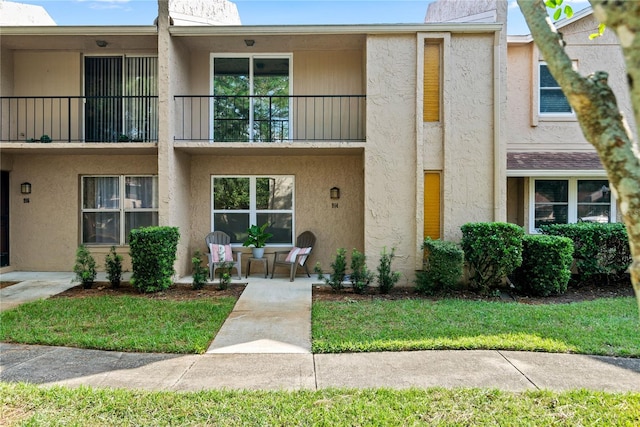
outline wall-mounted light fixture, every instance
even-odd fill
[[[105,40],[96,40],[96,45],[101,48],[105,48],[108,44],[109,43]]]
[[[332,187],[330,190],[330,198],[334,200],[340,199],[340,189],[337,187]]]
[[[251,47],[254,46],[255,42],[255,40],[251,39],[245,39],[244,42],[247,47]]]
[[[30,182],[25,182],[21,184],[20,189],[21,190],[21,194],[26,195],[31,194],[32,187]]]

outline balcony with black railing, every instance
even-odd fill
[[[0,98],[0,142],[94,142],[98,143],[111,142],[158,142],[158,96],[6,96]]]
[[[177,123],[174,140],[179,141],[243,142],[269,143],[311,141],[360,142],[365,140],[365,115],[366,95],[282,96],[204,96],[180,95],[174,97]]]

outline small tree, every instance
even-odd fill
[[[120,285],[122,277],[122,262],[123,258],[122,255],[116,253],[116,249],[115,246],[112,246],[109,253],[107,254],[105,262],[105,269],[107,273],[107,278],[113,288],[118,288]]]
[[[401,272],[394,272],[391,267],[392,262],[395,256],[395,248],[392,248],[390,253],[386,253],[386,247],[384,247],[381,256],[379,264],[377,268],[378,274],[378,282],[380,293],[387,294],[395,285],[398,281],[401,275]]]
[[[76,262],[73,269],[76,275],[75,278],[77,281],[81,282],[84,288],[87,289],[91,288],[95,280],[97,273],[95,260],[87,248],[82,244],[77,248],[76,255]]]
[[[320,263],[315,263],[314,272],[318,274],[318,279],[323,281],[330,286],[335,291],[339,291],[343,289],[343,283],[346,273],[346,249],[342,248],[337,249],[335,260],[331,263],[332,271],[328,279],[324,275]]]
[[[203,288],[207,281],[208,269],[202,265],[202,256],[201,252],[197,250],[192,258],[192,274],[193,280],[192,285],[193,289],[198,290]]]
[[[350,268],[351,267],[351,271],[350,279],[354,292],[358,294],[362,294],[365,293],[367,288],[374,277],[374,274],[368,270],[366,263],[366,256],[354,248],[352,251]]]

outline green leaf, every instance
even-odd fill
[[[545,5],[549,8],[554,9],[557,5],[556,0],[547,0],[545,3]]]
[[[556,6],[559,7],[562,5],[563,1],[564,0],[556,0]]]
[[[601,23],[598,27],[598,32],[589,35],[589,39],[592,40],[603,35],[606,28],[606,25]]]
[[[560,17],[562,13],[562,9],[557,9],[554,14],[553,17],[553,18],[556,22]]]
[[[573,15],[573,11],[571,7],[572,6],[567,5],[564,9],[564,12],[567,18],[571,18]]]

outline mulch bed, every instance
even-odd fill
[[[570,286],[566,293],[558,296],[540,297],[533,297],[521,296],[508,291],[503,291],[500,296],[484,296],[470,290],[466,290],[433,296],[427,296],[416,292],[414,288],[398,287],[391,289],[388,294],[380,294],[377,288],[371,287],[363,294],[355,294],[350,286],[338,292],[334,291],[327,285],[313,285],[313,301],[358,301],[420,299],[435,301],[444,298],[456,298],[470,300],[517,302],[528,304],[546,304],[569,303],[605,298],[634,296],[632,285],[627,280],[616,283],[601,285]],[[164,300],[185,300],[229,296],[240,297],[246,285],[242,284],[232,284],[225,290],[220,290],[217,283],[205,285],[204,289],[194,290],[190,284],[175,284],[165,291],[156,293],[141,293],[127,282],[123,282],[119,288],[112,288],[108,282],[98,282],[90,289],[84,289],[81,284],[55,296],[52,298],[79,298],[102,295],[125,295]],[[8,286],[17,282],[2,282],[3,287]]]
[[[165,291],[154,293],[141,293],[128,282],[124,282],[117,288],[112,288],[109,282],[96,282],[91,289],[84,289],[81,284],[54,296],[53,298],[79,298],[104,295],[109,295],[116,296],[123,295],[134,296],[153,299],[182,301],[203,298],[207,298],[231,296],[238,297],[243,293],[246,284],[231,284],[226,290],[220,290],[217,283],[205,285],[205,287],[199,290],[194,290],[191,284],[175,284]]]
[[[500,296],[484,296],[470,290],[466,290],[432,296],[423,295],[411,288],[395,287],[387,294],[380,294],[376,288],[369,288],[365,294],[355,294],[351,288],[346,288],[338,292],[334,291],[328,286],[313,286],[313,301],[358,301],[381,300],[421,299],[430,300],[439,300],[445,298],[455,298],[469,300],[500,301],[530,304],[549,304],[568,303],[593,300],[600,298],[635,296],[631,282],[623,282],[604,285],[585,285],[577,287],[570,287],[565,294],[557,296],[537,297],[520,296],[508,291],[502,291]]]

